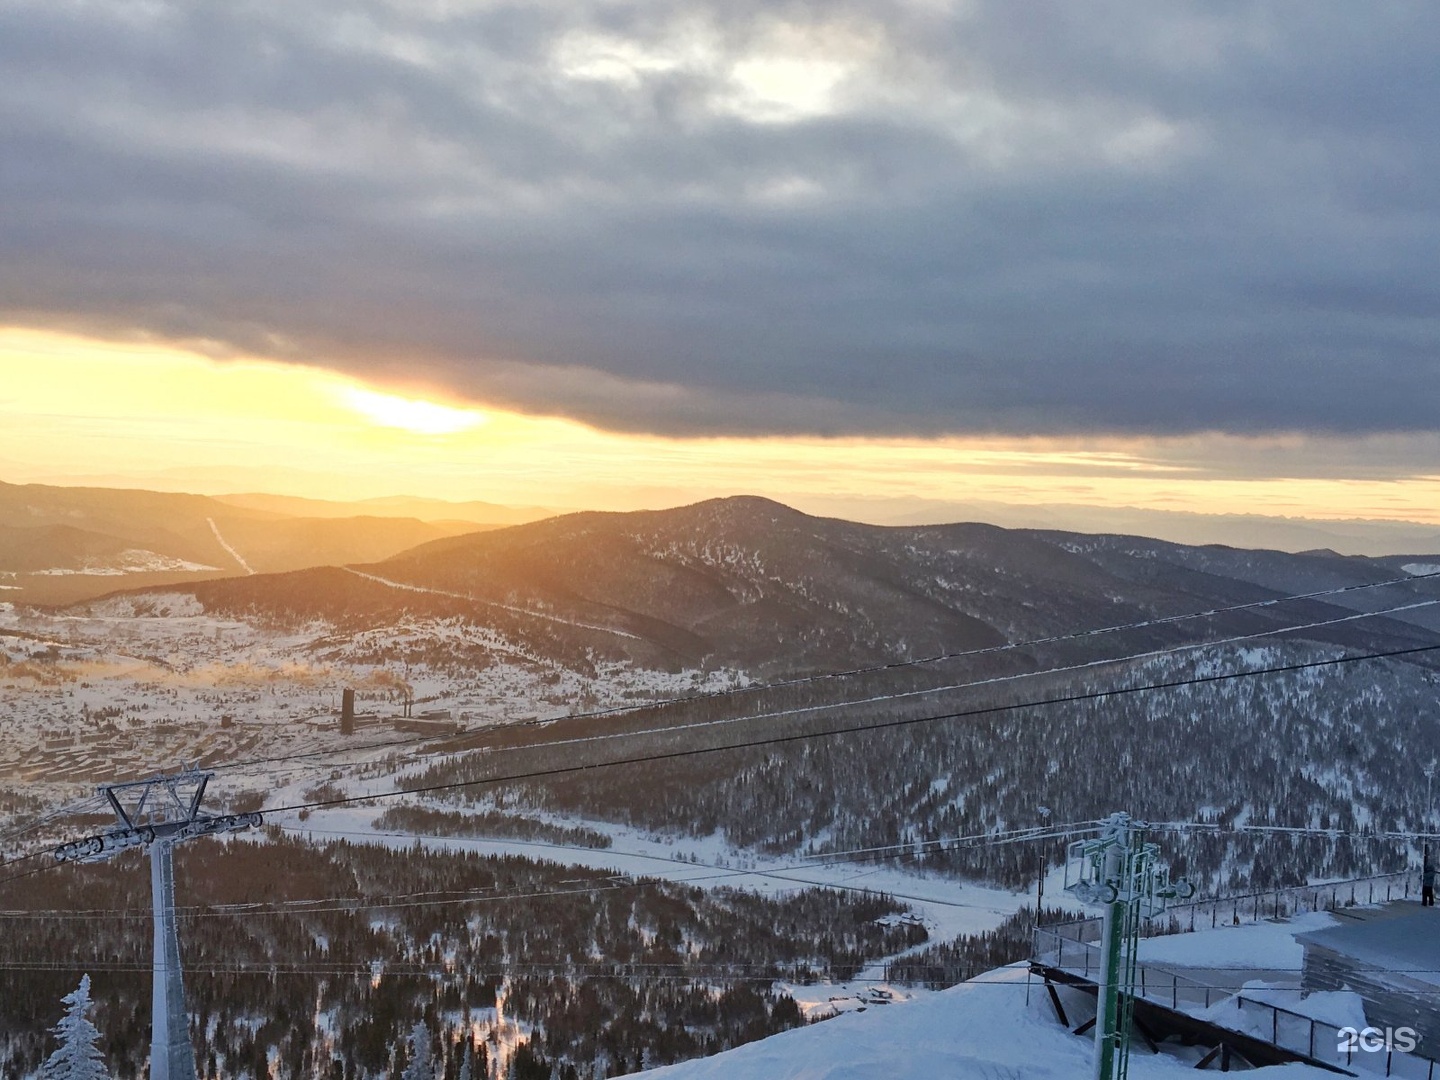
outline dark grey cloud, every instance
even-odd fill
[[[684,432],[1435,432],[1440,339],[1440,136],[1440,28],[1426,4],[870,2],[689,4],[382,2],[0,2],[0,319],[125,335],[153,335],[381,375],[415,373],[469,395],[623,428]]]

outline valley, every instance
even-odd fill
[[[417,1018],[430,1017],[440,1057],[456,1066],[465,1030],[481,1041],[493,1069],[554,1067],[586,1077],[713,1052],[791,1024],[927,994],[884,978],[919,949],[993,965],[1023,954],[1038,874],[1044,873],[1048,919],[1079,910],[1064,886],[1064,845],[991,842],[1049,821],[1089,823],[1115,809],[1197,827],[1163,837],[1167,860],[1210,897],[1404,869],[1415,848],[1391,834],[1424,826],[1425,764],[1440,753],[1433,711],[1440,675],[1440,556],[1370,558],[1190,547],[1158,541],[965,525],[885,528],[807,516],[767,500],[739,498],[641,514],[580,514],[427,540],[381,558],[266,571],[264,550],[226,526],[234,571],[52,603],[0,602],[1,852],[21,861],[107,821],[94,785],[197,764],[214,772],[205,803],[216,812],[261,812],[264,830],[197,846],[177,871],[197,910],[181,937],[205,954],[215,918],[246,940],[244,961],[321,995],[312,1021],[291,1031],[244,1025],[244,972],[196,976],[222,1074],[265,1060],[378,1062]],[[453,896],[455,915],[387,915],[398,862],[408,859],[419,883],[500,864],[520,875],[505,890],[556,891],[560,922],[630,920],[639,945],[601,937],[550,957],[527,916],[497,932],[470,884]],[[674,926],[711,918],[747,905],[792,929],[756,949],[743,977],[706,952],[718,931],[695,932],[675,960]],[[5,892],[11,911],[82,908],[126,864],[47,876],[45,889]],[[650,1029],[621,1027],[597,1043],[573,1026],[575,1001],[598,992],[587,1007],[629,1017],[638,1000],[661,1027],[683,1021],[697,1041],[676,1045]],[[308,870],[237,887],[225,870],[255,852],[342,869],[327,885]],[[594,889],[654,894],[666,915],[604,913]],[[853,906],[857,937],[843,945],[832,933],[840,908],[804,929],[816,899]],[[55,987],[86,960],[89,938],[62,934]],[[344,926],[308,922],[302,908],[327,895],[352,915]],[[680,993],[644,963],[680,963],[707,1003]],[[136,974],[107,988],[106,1017],[128,1010],[143,981]],[[12,1061],[34,1061],[36,1013],[6,1044]],[[275,934],[230,907],[262,901],[277,907]],[[14,963],[36,958],[29,932],[13,939]],[[347,977],[348,965],[373,965],[370,991]],[[144,908],[133,881],[119,907]],[[354,717],[340,720],[344,691],[354,692]]]

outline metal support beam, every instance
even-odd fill
[[[262,822],[260,814],[210,815],[199,808],[212,774],[193,768],[144,780],[100,786],[98,793],[107,797],[120,825],[102,834],[63,844],[53,852],[59,861],[99,862],[141,845],[147,847],[150,855],[154,938],[150,1080],[197,1080],[194,1053],[190,1038],[176,923],[172,848],[178,842],[212,833],[258,827]],[[126,800],[138,790],[134,803],[127,808]]]
[[[188,809],[188,818],[192,821],[196,819],[199,813],[199,807],[212,773],[199,773],[199,779]]]
[[[1098,987],[1094,1069],[1094,1080],[1116,1080],[1115,1066],[1121,1035],[1118,1029],[1121,949],[1125,935],[1126,912],[1124,904],[1117,900],[1105,905],[1101,943],[1101,966],[1097,983]],[[1121,851],[1115,846],[1106,852],[1105,881],[1119,880]]]
[[[1215,1046],[1208,1051],[1193,1067],[1197,1070],[1206,1070],[1211,1063],[1220,1055],[1224,1043]]]
[[[1062,1026],[1069,1027],[1069,1022],[1055,986],[1048,978],[1044,981],[1053,1006]]]
[[[103,791],[111,806],[124,827],[129,828],[133,828],[134,824],[129,815],[117,798],[112,788],[104,788]]]
[[[1134,1030],[1138,1031],[1153,1054],[1159,1054],[1158,1040],[1143,1021],[1132,1017],[1132,1023]]]
[[[1318,1071],[1347,1076],[1355,1074],[1342,1067],[1298,1051],[1288,1050],[1265,1039],[1226,1028],[1213,1021],[1203,1020],[1165,1002],[1138,997],[1134,999],[1135,1030],[1149,1036],[1158,1044],[1172,1038],[1187,1046],[1202,1046],[1210,1050],[1198,1067],[1205,1068],[1217,1062],[1226,1054],[1257,1067],[1300,1062]],[[1039,961],[1031,960],[1031,972],[1058,988],[1063,986],[1093,999],[1098,992],[1093,978]],[[1439,1070],[1433,1080],[1440,1080]]]
[[[176,925],[172,842],[160,841],[150,844],[152,899],[154,926],[154,947],[152,997],[152,1032],[150,1080],[197,1080],[193,1048],[190,1040]]]

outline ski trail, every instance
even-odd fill
[[[248,574],[253,576],[256,572],[239,553],[222,535],[214,519],[210,517],[207,521],[216,539],[224,549],[240,566]]]
[[[575,621],[525,608],[477,598],[468,594],[402,583],[357,570],[351,567],[342,567],[348,572],[358,577],[401,590],[438,595],[493,607],[515,613],[579,628],[603,632],[633,640],[643,640],[638,635],[601,625]]]

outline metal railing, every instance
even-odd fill
[[[1164,916],[1142,924],[1141,936],[1148,938],[1227,925],[1244,925],[1318,911],[1326,911],[1409,898],[1420,893],[1419,871],[1407,870],[1391,874],[1371,876],[1324,884],[1287,887],[1220,898],[1199,899],[1171,906]],[[1047,924],[1046,930],[1061,931],[1075,941],[1095,941],[1100,937],[1102,921],[1098,918],[1082,918],[1062,923]]]
[[[1228,969],[1214,969],[1205,980],[1154,964],[1140,963],[1136,967],[1135,997],[1185,1013],[1219,1027],[1249,1035],[1291,1052],[1360,1074],[1418,1080],[1440,1080],[1440,1064],[1424,1056],[1395,1049],[1367,1050],[1361,1040],[1345,1035],[1353,1030],[1243,995],[1243,982],[1231,985],[1213,980],[1226,974]],[[1033,957],[1043,964],[1092,980],[1098,977],[1101,961],[1100,944],[1065,933],[1081,924],[1069,923],[1053,927],[1035,927]]]

